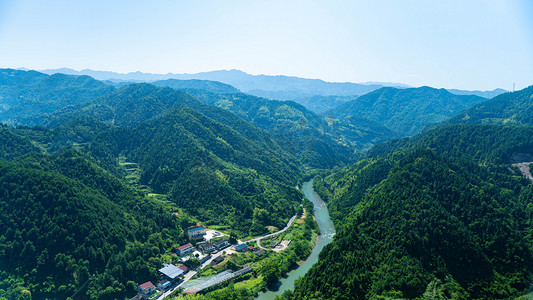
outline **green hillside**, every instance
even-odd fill
[[[495,169],[479,166],[464,160],[449,159],[428,151],[419,151],[407,155],[397,163],[380,183],[381,172],[366,172],[364,168],[370,168],[378,162],[369,162],[357,168],[379,183],[366,190],[352,213],[344,218],[343,225],[339,225],[334,241],[324,249],[317,264],[297,283],[294,293],[285,293],[285,298],[295,299],[328,298],[341,299],[390,297],[395,298],[482,298],[487,299],[516,297],[528,289],[533,279],[532,209],[533,187],[524,180],[509,176],[507,169]],[[352,170],[338,174],[337,183],[329,193],[336,198],[361,196],[361,187],[373,185],[364,175],[351,181]]]
[[[191,93],[196,98],[208,104],[223,108],[233,112],[253,124],[269,132],[280,145],[298,158],[303,164],[312,168],[330,168],[353,161],[357,157],[353,151],[366,149],[372,145],[398,137],[396,133],[375,122],[361,118],[347,118],[341,121],[317,115],[301,105],[291,101],[273,101],[244,94],[220,95],[197,91]]]
[[[161,80],[152,82],[153,85],[160,87],[169,87],[175,89],[189,89],[204,90],[208,92],[215,93],[223,94],[236,93],[241,93],[238,89],[228,84],[216,81],[192,79],[188,80],[168,79],[166,80]]]
[[[73,76],[61,74],[47,75],[32,71],[19,71],[8,69],[0,69],[0,122],[18,125],[35,125],[42,124],[43,120],[46,115],[51,113],[66,106],[82,103],[106,94],[112,92],[114,88],[92,78],[88,76]]]
[[[486,100],[485,98],[469,95],[455,95],[444,89],[436,89],[428,87],[401,89],[386,87],[369,93],[359,97],[336,108],[331,111],[332,115],[340,119],[350,116],[355,116],[372,120],[377,122],[385,126],[391,130],[399,133],[405,136],[414,135],[426,126],[444,121],[448,118],[458,114],[463,110]]]
[[[369,150],[367,157],[384,157],[394,152],[407,149],[428,148],[432,149],[441,154],[458,158],[462,158],[476,161],[480,163],[495,163],[499,164],[519,162],[533,160],[533,127],[529,126],[503,125],[451,125],[453,126],[440,127],[420,134],[411,138],[407,138],[387,142],[376,146]]]
[[[40,152],[40,149],[33,144],[32,144],[31,140],[23,136],[16,134],[13,129],[7,126],[0,124],[0,160],[11,160],[19,156],[32,152]]]
[[[135,285],[125,284],[132,280],[155,280],[160,263],[159,256],[177,241],[183,240],[179,219],[171,214],[170,210],[137,192],[75,152],[70,151],[49,157],[29,157],[18,163],[0,162],[0,207],[3,212],[0,222],[0,295],[10,299],[41,298],[65,298],[71,295],[89,279],[88,294],[94,298],[112,299],[133,291]]]
[[[508,124],[533,125],[533,85],[522,90],[511,93],[505,93],[495,97],[487,101],[474,106],[451,119],[443,123],[444,125],[455,124]]]

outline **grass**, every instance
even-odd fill
[[[245,288],[250,290],[251,289],[260,284],[261,284],[262,280],[261,278],[254,278],[240,282],[234,284],[237,286]]]

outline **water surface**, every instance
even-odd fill
[[[334,225],[331,220],[325,203],[313,189],[312,180],[303,184],[302,190],[307,198],[314,203],[314,211],[317,222],[321,232],[317,243],[307,260],[296,269],[291,271],[283,278],[275,284],[266,292],[260,292],[256,298],[259,300],[272,300],[277,296],[281,295],[285,290],[294,289],[294,284],[296,279],[302,276],[311,268],[314,263],[318,261],[318,255],[325,246],[331,242],[335,233]]]

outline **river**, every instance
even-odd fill
[[[318,261],[318,256],[324,247],[332,241],[335,234],[334,226],[329,216],[326,204],[314,190],[312,180],[304,183],[302,189],[306,197],[314,203],[314,211],[317,222],[321,232],[318,241],[309,257],[296,269],[291,271],[283,278],[271,287],[268,291],[259,293],[256,299],[261,300],[272,300],[277,296],[281,295],[285,290],[294,289],[294,284],[296,279],[302,276],[311,268],[314,263]]]

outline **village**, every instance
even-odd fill
[[[235,264],[229,258],[236,257],[240,254],[244,254],[245,259],[253,263],[257,261],[271,253],[284,251],[291,243],[291,239],[275,240],[273,238],[287,231],[296,219],[296,214],[290,220],[285,228],[279,231],[245,241],[230,238],[227,234],[201,226],[194,227],[187,230],[189,242],[176,248],[173,254],[177,259],[176,263],[169,264],[164,263],[158,271],[159,281],[155,283],[151,281],[138,284],[137,295],[131,300],[152,299],[164,299],[177,291],[185,295],[190,295],[213,288],[228,281],[245,275],[254,271],[254,267],[247,264]],[[217,272],[201,273],[210,268],[214,268]],[[223,262],[226,269],[219,269]],[[264,245],[261,245],[261,240],[264,240]]]

